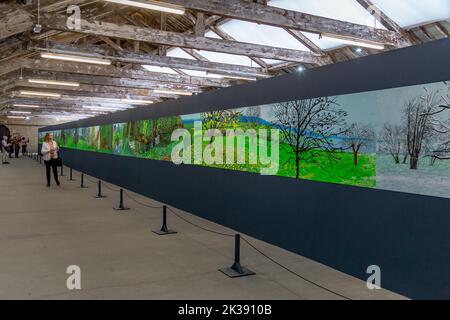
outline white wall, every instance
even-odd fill
[[[58,124],[58,122],[50,120],[34,120],[32,121],[0,121],[0,125],[1,124],[7,127],[10,131],[11,135],[18,134],[27,138],[29,138],[30,141],[28,145],[28,150],[33,152],[37,152],[38,136],[38,129],[46,126]]]

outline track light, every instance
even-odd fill
[[[167,94],[178,95],[191,96],[192,94],[192,92],[185,91],[171,90],[156,89],[155,88],[154,93],[159,94]]]
[[[19,104],[13,104],[13,107],[28,108],[39,108],[41,107],[37,105],[33,105]]]
[[[12,119],[26,119],[26,117],[24,116],[7,116],[7,118]]]
[[[29,84],[30,83],[43,84],[55,85],[66,86],[75,87],[79,87],[80,84],[76,82],[60,81],[51,80],[33,79],[28,79]]]
[[[130,99],[121,99],[120,101],[124,103],[135,104],[137,105],[142,104],[142,105],[149,104],[153,104],[154,102],[155,101],[147,100]]]
[[[105,1],[119,4],[132,6],[146,9],[158,11],[175,14],[182,15],[185,13],[185,9],[182,7],[161,2],[150,1],[138,0],[103,0]]]
[[[321,39],[338,42],[351,45],[369,48],[379,50],[384,50],[385,48],[385,44],[361,40],[349,38],[337,35],[323,33],[325,34],[320,34],[319,37]]]
[[[120,111],[125,110],[125,108],[119,107],[115,107],[97,106],[92,106],[86,105],[82,107],[85,109],[87,109],[97,111],[104,111],[108,112],[113,111]]]
[[[84,57],[80,56],[63,54],[51,53],[41,53],[41,58],[44,58],[58,60],[69,61],[87,63],[105,65],[111,65],[111,61],[106,59],[96,58]]]
[[[31,112],[29,111],[21,111],[11,110],[10,113],[13,114],[31,114]]]
[[[22,90],[21,92],[20,90],[20,95],[36,96],[51,97],[60,98],[61,96],[60,94],[48,92],[44,92],[28,91]]]

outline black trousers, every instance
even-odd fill
[[[50,169],[52,169],[54,178],[56,183],[59,184],[58,176],[57,163],[55,159],[52,159],[48,161],[44,161],[46,167],[46,171],[47,185],[50,185]]]
[[[20,146],[17,146],[17,144],[14,148],[15,158],[18,158],[19,156]]]
[[[22,154],[25,155],[27,151],[27,145],[22,145]]]

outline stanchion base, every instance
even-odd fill
[[[66,181],[76,181],[76,179],[69,179]]]
[[[171,230],[164,231],[162,230],[152,230],[152,232],[158,235],[162,236],[164,235],[177,234],[178,232]]]
[[[79,186],[78,188],[82,189],[86,188],[90,188],[86,186]]]
[[[94,196],[94,198],[98,198],[98,199],[102,198],[106,198],[108,197],[104,195],[100,196],[96,195],[98,196]]]
[[[113,210],[119,211],[123,211],[130,210],[130,208],[124,207],[113,207]]]
[[[255,275],[256,273],[244,267],[241,267],[242,273],[237,272],[235,269],[231,268],[227,268],[219,269],[219,271],[231,278],[235,278],[248,276]]]

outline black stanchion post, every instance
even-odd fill
[[[102,195],[101,180],[99,180],[98,183],[98,192],[97,196],[94,197],[96,198],[106,198],[106,196],[104,195]]]
[[[130,210],[130,208],[124,206],[123,193],[124,192],[123,189],[120,189],[119,196],[120,197],[119,200],[120,202],[118,207],[114,207],[113,209],[119,211],[126,210]]]
[[[39,156],[39,163],[42,164],[42,156]]]
[[[70,168],[70,177],[69,181],[75,181],[77,180],[73,179],[73,170],[74,169]]]
[[[84,185],[84,175],[82,172],[81,177],[81,181],[79,189],[80,188],[88,188],[88,187]]]
[[[65,176],[64,173],[63,169],[64,167],[63,163],[61,166],[61,170],[60,175],[61,177]]]
[[[165,204],[163,207],[163,221],[162,226],[160,230],[153,231],[155,234],[162,235],[176,234],[177,232],[169,229],[167,226],[167,207]]]
[[[231,278],[242,277],[246,276],[255,275],[256,274],[252,271],[246,268],[241,266],[240,259],[240,234],[236,234],[235,237],[235,256],[233,265],[229,268],[219,269],[219,271],[220,271]]]

